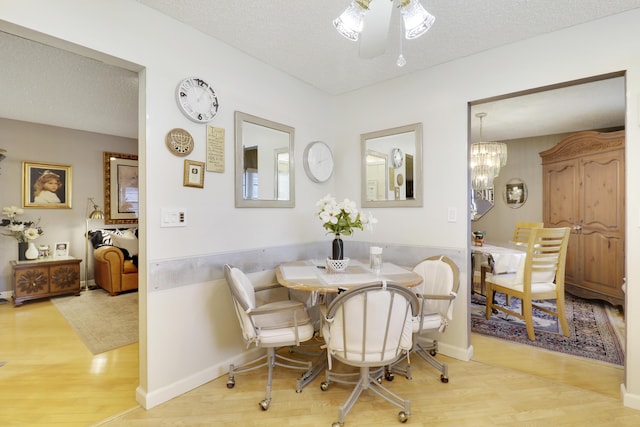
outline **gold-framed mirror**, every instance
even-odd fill
[[[139,206],[138,167],[138,155],[107,152],[103,152],[104,174],[104,220],[105,224],[134,224],[138,222]]]
[[[294,162],[294,128],[289,126],[241,112],[236,110],[235,115],[235,207],[295,207]]]
[[[422,122],[363,134],[361,138],[362,178],[361,187],[362,207],[418,207],[423,205],[422,196]]]

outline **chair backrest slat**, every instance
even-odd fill
[[[514,231],[513,241],[516,243],[527,244],[529,239],[530,234],[532,229],[537,228],[543,228],[544,224],[543,222],[517,222]]]
[[[558,292],[564,292],[564,276],[567,247],[570,234],[570,230],[567,226],[563,228],[542,228],[532,229],[530,237],[528,242],[524,268],[524,282],[525,292],[531,290],[531,285],[537,283],[549,283],[555,281]]]

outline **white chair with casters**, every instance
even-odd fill
[[[265,399],[258,403],[262,410],[267,410],[270,404],[273,372],[274,367],[278,366],[305,371],[303,377],[311,374],[312,362],[288,358],[276,353],[277,348],[289,346],[297,346],[313,337],[314,331],[312,322],[303,303],[287,300],[272,302],[256,307],[255,289],[247,276],[239,269],[225,264],[224,271],[226,280],[230,289],[235,309],[242,331],[243,337],[248,346],[255,344],[258,347],[266,349],[266,354],[240,367],[230,365],[227,387],[232,389],[235,385],[235,374],[246,372],[266,366],[268,367],[268,373]],[[301,391],[301,383],[299,380],[296,387],[297,392]]]
[[[412,289],[417,295],[420,305],[420,320],[414,327],[416,338],[414,347],[412,351],[435,368],[441,373],[440,378],[443,383],[448,383],[448,365],[434,358],[438,351],[438,341],[433,338],[433,334],[444,333],[453,312],[453,302],[457,295],[459,284],[459,270],[456,264],[446,256],[433,256],[422,261],[414,267],[413,271],[422,276],[423,282],[418,286]],[[389,366],[389,371],[386,375],[386,380],[393,380],[393,372],[402,374],[411,380],[411,366],[407,357],[405,366],[401,367],[398,362]]]
[[[328,367],[325,380],[321,385],[321,390],[326,391],[332,382],[356,385],[344,405],[339,408],[339,419],[333,426],[342,426],[346,416],[364,390],[370,390],[403,410],[398,414],[400,422],[406,422],[410,415],[410,401],[402,398],[378,382],[384,371],[384,367],[404,356],[413,347],[413,323],[417,321],[418,303],[416,295],[404,286],[379,282],[352,288],[336,297],[327,309],[323,325],[323,333],[327,347]],[[332,360],[334,359],[346,365],[360,368],[358,373],[346,373],[333,371]]]

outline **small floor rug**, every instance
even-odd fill
[[[138,292],[125,293],[115,296],[111,296],[101,288],[83,292],[78,296],[71,296],[52,298],[53,303],[88,348],[94,354],[99,354],[123,346],[134,343],[138,341]]]
[[[485,296],[473,294],[471,300],[471,328],[474,332],[510,341],[585,358],[597,360],[617,365],[624,365],[624,352],[615,329],[610,320],[603,303],[583,299],[567,294],[565,304],[569,326],[570,337],[563,337],[557,319],[541,311],[534,309],[534,326],[536,338],[533,342],[528,339],[524,321],[501,312],[492,315],[490,320],[485,320]],[[511,309],[519,313],[521,301],[511,297]],[[503,294],[496,294],[496,303],[505,305],[505,298]],[[544,302],[555,307],[555,301]]]

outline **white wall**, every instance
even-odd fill
[[[140,65],[142,86],[140,147],[142,199],[141,224],[141,298],[141,342],[141,383],[137,396],[148,408],[194,386],[235,348],[212,345],[234,339],[210,328],[228,322],[228,312],[215,312],[199,298],[214,299],[222,292],[217,281],[152,293],[146,269],[169,260],[273,245],[300,243],[325,239],[320,226],[312,227],[316,200],[328,192],[358,200],[360,159],[359,134],[416,122],[424,123],[424,208],[376,209],[375,215],[380,221],[374,234],[361,233],[358,239],[469,250],[467,145],[468,101],[574,79],[626,69],[629,106],[627,121],[627,160],[630,165],[640,158],[637,101],[640,91],[639,11],[634,11],[468,57],[420,73],[333,98],[253,60],[212,39],[203,55],[202,45],[191,42],[204,36],[128,0],[92,1],[3,0],[0,14],[5,21],[70,41]],[[333,147],[337,161],[337,172],[327,184],[312,184],[299,166],[296,170],[296,209],[235,209],[233,201],[233,161],[232,134],[234,109],[296,127],[296,165],[300,165],[303,146],[311,140],[325,140]],[[193,134],[197,144],[189,159],[204,160],[204,128],[183,118],[175,106],[173,91],[179,79],[195,74],[213,82],[222,107],[212,125],[227,129],[225,174],[206,173],[204,189],[182,188],[182,160],[173,156],[163,146],[164,135],[172,127],[183,127]],[[640,348],[638,311],[628,310],[627,366],[624,392],[625,404],[640,408]],[[627,259],[638,259],[640,240],[637,220],[640,210],[640,197],[630,184],[627,200],[628,234]],[[448,333],[454,345],[468,344],[467,294],[463,291],[456,302],[456,318]],[[162,206],[180,206],[187,209],[188,228],[159,228],[159,213]],[[628,308],[640,299],[640,292],[634,284],[640,279],[640,266],[628,263]],[[0,28],[10,32],[23,32],[36,39],[43,36],[0,21]],[[640,173],[628,168],[627,182],[636,182]],[[449,207],[457,210],[457,222],[447,222]],[[464,287],[468,266],[462,265]],[[380,104],[393,107],[381,111]]]

